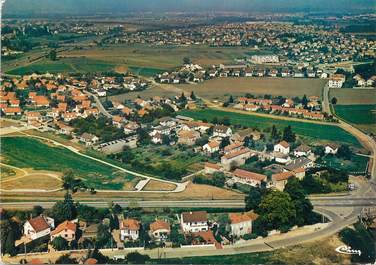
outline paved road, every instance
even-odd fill
[[[83,92],[87,94],[88,94],[88,95],[93,97],[96,103],[96,105],[101,113],[105,116],[109,118],[112,118],[112,116],[103,106],[101,102],[98,97],[94,94],[87,91]]]

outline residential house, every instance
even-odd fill
[[[284,154],[289,154],[290,150],[290,146],[288,142],[284,141],[279,142],[278,144],[274,145],[274,152],[278,152]]]
[[[230,232],[232,236],[239,237],[248,234],[252,234],[252,224],[258,217],[258,215],[252,211],[244,213],[231,213],[229,214],[230,226]]]
[[[33,240],[49,235],[54,227],[54,219],[51,218],[43,215],[39,216],[31,219],[25,222],[24,226],[23,227],[23,232],[26,237],[31,239],[32,240]]]
[[[272,175],[272,183],[274,187],[278,190],[283,191],[287,183],[289,178],[294,177],[294,173],[290,171],[286,171],[288,172],[283,172],[275,174]]]
[[[181,130],[177,133],[178,137],[178,143],[181,144],[190,145],[194,145],[197,139],[199,139],[200,135],[200,133],[195,131],[189,130]]]
[[[237,169],[232,173],[234,182],[250,185],[255,187],[259,185],[267,180],[267,176],[265,175],[256,173],[241,169]]]
[[[75,240],[76,236],[77,225],[75,223],[68,221],[64,221],[64,222],[57,226],[55,230],[51,232],[51,241],[60,236],[61,237],[70,242],[70,241]]]
[[[203,231],[207,231],[209,227],[208,228],[208,223],[207,212],[205,211],[196,211],[194,212],[183,212],[180,217],[181,226],[184,232],[187,233]]]
[[[92,134],[88,133],[84,132],[86,133],[83,133],[80,137],[80,141],[84,143],[85,143],[86,146],[92,146],[92,145],[97,143],[99,140],[100,139],[96,136]]]
[[[243,148],[243,144],[245,143],[242,142],[235,142],[231,144],[226,146],[225,148],[224,146],[224,153],[227,154],[233,152],[238,151]]]
[[[84,242],[85,238],[86,239],[93,241],[96,239],[98,231],[99,224],[92,224],[88,226],[83,230],[82,235],[79,240],[79,243]]]
[[[314,166],[314,162],[308,158],[306,157],[300,157],[296,159],[295,159],[289,163],[285,166],[284,167],[286,170],[291,171],[295,170],[299,168],[305,168],[303,169],[311,168]]]
[[[203,146],[204,153],[205,152],[208,154],[212,154],[219,151],[220,147],[220,143],[218,141],[214,140],[213,140],[211,141],[210,141],[206,144]]]
[[[243,147],[243,148],[237,151],[226,154],[221,157],[221,163],[223,166],[225,170],[229,170],[234,166],[239,166],[245,164],[245,161],[252,156],[251,150],[247,148]]]
[[[299,146],[294,150],[294,156],[299,157],[304,156],[308,156],[310,155],[312,151],[311,148],[306,145],[303,144]]]
[[[232,135],[232,131],[230,127],[222,125],[216,125],[215,127],[214,125],[213,132],[213,136],[226,137],[230,137]]]
[[[338,152],[338,148],[339,148],[337,144],[331,143],[329,145],[328,143],[325,147],[325,154],[336,154]]]
[[[342,74],[335,74],[331,76],[328,83],[329,88],[340,88],[342,87],[344,82],[345,82],[345,76]]]
[[[129,218],[122,220],[120,223],[120,238],[122,241],[129,240],[137,240],[139,237],[140,225],[139,221],[138,221],[134,219]]]
[[[160,220],[156,220],[156,221],[150,224],[150,228],[149,233],[150,237],[157,241],[164,241],[169,238],[168,237],[170,234],[171,228],[170,230],[170,225],[168,222]]]
[[[221,171],[221,167],[220,165],[208,162],[206,162],[204,168],[204,172],[207,174],[212,174],[216,172],[220,172]]]

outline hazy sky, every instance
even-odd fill
[[[174,11],[245,11],[250,12],[255,11],[259,12],[288,11],[348,11],[367,10],[375,12],[375,0],[6,0],[2,12],[7,15],[12,14],[31,14],[35,15],[42,14],[52,14],[56,13],[67,14],[74,14],[113,13],[118,13],[138,11],[153,11],[157,12]]]

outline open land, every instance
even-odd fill
[[[303,137],[310,138],[316,142],[321,141],[333,141],[343,143],[351,144],[360,148],[360,144],[356,138],[342,129],[334,125],[327,125],[285,120],[279,120],[271,118],[257,116],[209,109],[203,109],[201,110],[194,111],[182,110],[179,114],[191,117],[198,120],[206,120],[210,122],[214,117],[221,118],[227,116],[230,120],[231,124],[245,126],[262,130],[267,128],[271,128],[274,124],[278,129],[282,129],[287,126],[290,125],[295,133]]]
[[[376,134],[376,105],[372,104],[373,105],[336,105],[335,108],[336,115],[341,118],[361,129],[365,130],[367,132]]]
[[[330,89],[330,97],[336,97],[338,101],[337,104],[343,105],[356,104],[376,104],[376,89],[352,89],[340,88]]]
[[[304,94],[308,96],[314,95],[317,96],[321,96],[321,91],[326,82],[324,79],[311,79],[303,78],[305,79],[295,78],[272,78],[240,77],[235,78],[217,78],[205,81],[199,84],[193,85],[188,84],[178,86],[181,88],[190,93],[192,90],[197,95],[204,98],[212,100],[220,100],[227,99],[229,95],[236,96],[243,96],[247,93],[258,95],[262,95],[269,94],[275,96],[280,96],[292,97],[297,96],[302,97]]]

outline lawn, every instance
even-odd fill
[[[52,61],[46,58],[35,62],[28,65],[19,67],[6,72],[9,74],[21,75],[30,74],[35,72],[46,73],[44,72],[55,73],[83,72],[103,72],[113,70],[115,66],[115,64],[98,60],[91,59],[83,57],[77,57],[73,58],[60,58],[56,61]]]
[[[238,97],[239,96],[243,96],[247,93],[258,95],[262,95],[269,94],[275,96],[280,96],[293,97],[297,96],[302,97],[305,93],[308,97],[312,95],[321,96],[321,91],[327,80],[319,79],[295,78],[268,78],[246,77],[234,78],[230,77],[228,78],[217,78],[205,81],[199,84],[192,85],[190,84],[179,85],[179,88],[183,89],[189,93],[193,91],[201,97],[212,100],[220,100],[227,99],[230,95]]]
[[[82,178],[89,187],[93,187],[97,189],[116,189],[121,190],[126,182],[130,181],[135,177],[115,171],[110,167],[80,156],[64,148],[51,146],[43,143],[41,141],[25,137],[6,137],[1,139],[2,154],[7,164],[21,168],[32,168],[36,170],[48,170],[61,172],[68,169],[72,169],[75,173],[76,176]]]
[[[235,124],[253,128],[263,129],[272,127],[274,124],[278,129],[282,129],[287,126],[290,125],[295,133],[315,140],[333,141],[341,143],[345,143],[360,147],[360,144],[356,138],[339,127],[332,125],[326,125],[304,122],[281,120],[276,119],[244,114],[228,112],[210,109],[201,109],[203,110],[192,111],[184,110],[179,112],[180,115],[188,116],[198,120],[206,120],[210,122],[214,117],[220,118],[226,116],[230,119],[231,124],[235,125]]]
[[[140,75],[148,77],[151,77],[164,72],[167,70],[165,69],[161,69],[145,67],[139,67],[131,66],[127,68],[129,69],[129,71],[136,75]]]

